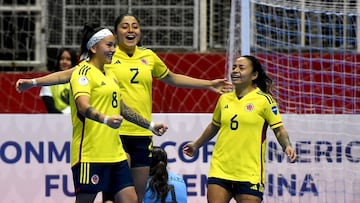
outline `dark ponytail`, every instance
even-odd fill
[[[168,184],[168,180],[167,161],[167,155],[164,149],[163,148],[154,146],[152,152],[152,162],[150,168],[150,176],[151,178],[149,184],[149,188],[152,192],[152,198],[156,196],[156,199],[161,199],[159,200],[164,201],[166,199],[168,192],[170,188]]]

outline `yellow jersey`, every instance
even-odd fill
[[[51,86],[50,88],[52,93],[55,106],[55,108],[61,111],[68,107],[69,105],[69,95],[70,87],[69,83],[64,83],[66,84],[62,84]]]
[[[80,162],[101,163],[108,163],[119,162],[127,159],[125,152],[118,134],[118,129],[113,129],[106,125],[84,117],[77,110],[75,102],[78,97],[84,95],[90,97],[90,105],[98,111],[107,116],[120,115],[120,90],[115,77],[111,71],[105,71],[105,74],[98,69],[87,62],[83,60],[76,68],[72,74],[70,81],[71,88],[70,101],[73,129],[73,133],[71,151],[71,162],[72,166]]]
[[[151,50],[141,47],[136,47],[134,54],[129,56],[117,47],[111,63],[106,65],[104,69],[111,70],[119,81],[120,93],[123,100],[126,105],[139,114],[150,121],[152,120],[152,88],[153,78],[158,79],[164,78],[169,72],[169,70],[162,60]],[[120,128],[120,135],[137,136],[151,136],[152,132],[139,126],[125,120],[124,120]]]
[[[234,91],[224,94],[220,96],[213,114],[212,123],[220,128],[214,149],[209,172],[209,177],[214,177],[229,180],[250,182],[254,184],[260,183],[265,184],[265,162],[266,140],[266,132],[269,125],[273,129],[283,125],[281,117],[275,100],[270,95],[263,92],[258,88],[252,91],[240,99],[238,99]]]

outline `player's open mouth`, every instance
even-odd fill
[[[231,78],[236,79],[242,78],[239,76],[241,75],[231,75]]]
[[[114,54],[107,54],[105,57],[111,60]]]
[[[137,37],[134,35],[127,35],[126,38],[128,40],[133,40]]]

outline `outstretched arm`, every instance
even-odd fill
[[[219,127],[214,125],[215,124],[210,123],[206,128],[202,134],[196,141],[190,142],[185,145],[183,149],[183,153],[191,157],[194,156],[194,155],[200,147],[201,147],[206,143],[212,139],[217,133],[219,129]]]
[[[166,77],[162,79],[162,81],[170,85],[178,87],[189,88],[203,89],[207,89],[220,94],[231,91],[232,87],[232,84],[225,79],[226,78],[222,79],[209,80],[199,79],[180,74],[172,73],[174,72],[169,72],[169,73]]]
[[[28,79],[19,79],[16,83],[16,89],[19,93],[27,90],[33,87],[42,86],[49,86],[59,84],[69,83],[71,75],[75,68],[72,68],[67,70],[52,73],[38,78]]]
[[[289,138],[288,133],[284,127],[285,126],[280,126],[280,127],[273,129],[273,130],[278,142],[281,146],[283,150],[289,158],[292,163],[296,161],[297,157],[295,150],[292,148],[291,143]]]
[[[155,134],[159,136],[163,135],[166,131],[168,128],[169,127],[165,124],[160,122],[155,123],[146,119],[139,114],[134,111],[130,108],[121,100],[121,116],[123,116],[126,120],[146,129],[148,129],[152,131]]]

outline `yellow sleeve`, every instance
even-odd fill
[[[153,52],[154,61],[154,65],[152,73],[153,77],[157,79],[161,79],[165,77],[169,72],[169,70],[165,63]]]

